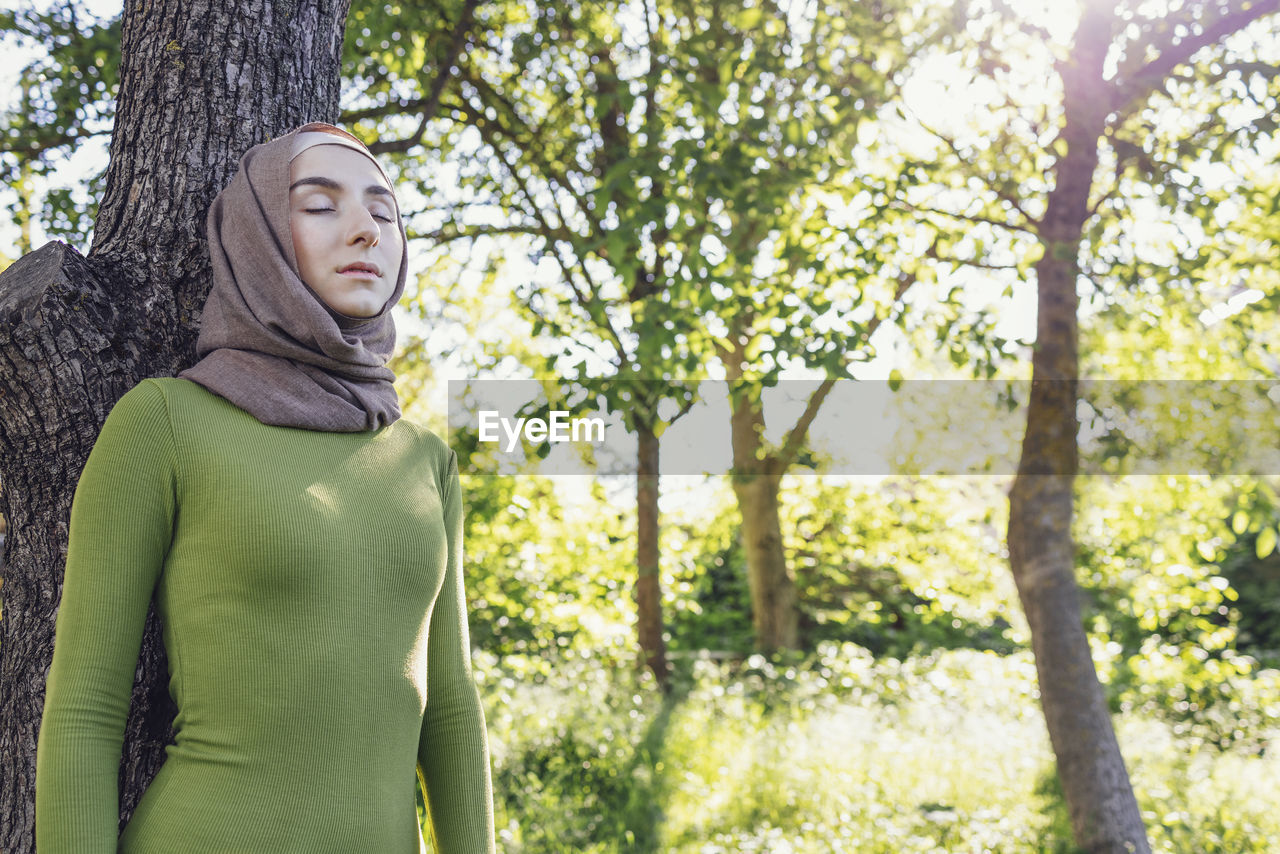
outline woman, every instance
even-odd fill
[[[461,562],[461,500],[456,457],[438,437],[401,419],[387,361],[396,337],[390,311],[404,289],[407,270],[404,229],[390,182],[361,142],[331,125],[311,124],[247,151],[236,175],[210,208],[207,230],[215,279],[202,316],[197,364],[176,378],[147,379],[117,401],[84,468],[73,503],[68,558],[37,759],[37,842],[39,854],[154,853],[418,852],[414,773],[422,777],[439,854],[493,851],[492,800],[483,713],[471,677]],[[176,716],[174,744],[119,840],[117,786],[121,743],[145,615],[153,593],[162,622]]]

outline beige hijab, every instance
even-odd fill
[[[336,432],[375,431],[401,416],[391,370],[385,366],[395,346],[395,327],[390,312],[404,291],[407,275],[407,241],[397,203],[397,222],[404,247],[395,290],[375,317],[353,317],[332,309],[301,280],[294,252],[289,204],[290,160],[306,148],[321,144],[344,145],[374,158],[358,139],[331,125],[314,122],[248,150],[241,159],[237,174],[215,199],[207,216],[207,233],[214,280],[203,310],[197,345],[198,363],[178,375],[197,383],[253,415],[264,424]]]

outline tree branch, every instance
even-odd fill
[[[1178,66],[1188,62],[1193,55],[1203,48],[1217,43],[1261,17],[1280,11],[1280,0],[1254,0],[1253,4],[1242,9],[1225,14],[1198,35],[1187,38],[1162,50],[1156,58],[1149,62],[1126,80],[1116,80],[1112,94],[1112,111],[1119,111],[1127,105],[1147,98],[1167,77]]]
[[[411,240],[421,239],[430,241],[438,245],[464,239],[472,239],[482,236],[505,235],[527,235],[538,236],[548,240],[572,240],[574,235],[564,229],[548,231],[544,225],[532,223],[521,225],[493,226],[484,225],[468,226],[451,229],[443,228],[421,233],[409,232],[407,237]]]
[[[375,154],[390,152],[404,152],[420,144],[427,127],[438,111],[441,96],[451,76],[452,69],[461,53],[474,20],[474,13],[480,0],[466,0],[458,20],[454,26],[447,54],[443,61],[438,64],[436,74],[426,98],[421,100],[421,116],[418,128],[411,136],[405,139],[376,142],[369,146],[370,151]]]
[[[519,113],[514,103],[481,78],[466,77],[467,82],[474,86],[482,99],[499,108],[507,117],[519,126],[515,129],[509,128],[500,121],[490,121],[481,110],[470,108],[473,124],[489,123],[503,136],[516,145],[522,156],[527,156],[549,182],[557,184],[572,197],[578,210],[590,226],[591,232],[597,239],[604,239],[605,230],[600,222],[594,215],[590,203],[573,185],[569,173],[555,169],[544,153],[547,147],[542,129],[526,121]],[[525,138],[519,138],[522,132]]]
[[[954,140],[924,123],[914,112],[904,106],[905,111],[911,113],[911,118],[925,131],[943,141],[956,157],[961,167],[961,171],[981,181],[986,188],[1003,201],[1010,205],[1027,223],[1026,227],[1005,223],[1005,227],[1021,230],[1034,234],[1040,223],[1023,208],[1018,198],[995,187],[985,176],[965,167],[969,162],[970,158],[964,154]]]
[[[822,404],[835,383],[835,377],[826,377],[810,397],[804,411],[790,431],[781,448],[771,456],[771,469],[778,474],[783,473],[793,462],[805,440],[807,432],[818,413]]]
[[[901,302],[906,293],[918,280],[918,276],[914,273],[903,273],[899,275],[894,297],[890,305],[890,310]],[[864,341],[869,343],[870,339],[883,321],[885,315],[876,315],[869,321],[864,337]],[[931,245],[931,251],[935,248]]]
[[[1036,231],[1031,228],[989,217],[965,214],[917,205],[907,201],[903,200],[896,205],[918,213],[941,215],[977,224],[986,224],[998,227],[1021,232],[1034,236],[1038,236]]]
[[[576,301],[598,327],[607,332],[616,347],[619,371],[626,366],[630,360],[623,342],[608,316],[607,309],[599,300],[600,288],[586,267],[585,260],[575,245],[576,264],[567,263],[560,243],[567,243],[573,246],[582,238],[570,230],[557,207],[557,217],[560,221],[560,228],[555,228],[548,222],[542,209],[537,203],[533,193],[513,163],[509,161],[498,141],[486,132],[487,122],[481,121],[476,127],[497,155],[523,195],[533,216],[541,223],[544,235],[563,234],[563,239],[549,239],[550,247],[562,271],[565,282],[572,292]],[[572,276],[575,268],[587,283],[590,294],[584,292]]]
[[[522,139],[499,121],[488,119],[483,110],[464,100],[459,107],[470,123],[480,134],[483,141],[499,154],[508,171],[520,186],[530,206],[541,220],[541,210],[523,178],[519,174],[515,164],[509,163],[501,152],[501,143],[505,138],[515,150],[516,161],[526,157],[533,159],[537,174],[552,187],[551,196],[557,218],[566,232],[573,233],[568,224],[568,218],[561,208],[559,194],[555,192],[555,187],[562,187],[574,201],[589,227],[589,237],[597,242],[604,241],[604,231],[601,225],[590,216],[590,212],[583,207],[585,203],[569,185],[567,176],[557,173],[546,160],[536,153],[537,139],[526,126],[527,139]],[[512,115],[517,122],[524,121],[517,115]]]
[[[1120,180],[1115,180],[1106,192],[1100,195],[1096,201],[1088,210],[1088,218],[1093,218],[1107,201],[1118,196],[1120,189]]]
[[[86,131],[57,133],[46,136],[38,135],[28,142],[22,143],[0,145],[0,154],[7,153],[30,157],[64,145],[73,144],[86,139],[111,134],[111,128],[95,131]]]
[[[660,133],[655,111],[655,95],[661,76],[654,60],[655,42],[654,19],[658,18],[652,0],[644,0],[643,9],[646,42],[645,49],[647,66],[644,77],[645,85],[643,94],[645,147],[647,151],[646,162],[652,162],[658,158],[651,156],[660,150]],[[648,297],[660,289],[658,282],[668,283],[670,278],[666,269],[670,257],[664,250],[671,231],[665,225],[665,217],[656,223],[652,237],[655,256],[652,270],[638,271],[638,277],[628,294],[629,301],[635,302]],[[655,207],[660,210],[664,206],[666,182],[663,177],[653,180],[651,192]],[[645,278],[638,278],[642,271]]]
[[[771,456],[773,470],[780,475],[793,461],[804,441],[808,430],[815,419],[822,404],[837,380],[833,377],[826,377],[810,397],[803,413],[789,432],[781,448]],[[890,305],[890,310],[902,300],[908,290],[919,278],[913,273],[904,273],[899,276],[894,297]],[[866,329],[863,339],[868,342],[883,321],[885,315],[876,315],[871,320]]]
[[[955,257],[945,256],[935,251],[926,251],[926,256],[938,262],[950,264],[957,267],[969,267],[977,269],[996,271],[1015,271],[1019,269],[1018,264],[994,264]]]
[[[340,114],[339,121],[343,124],[349,125],[361,120],[381,118],[391,115],[398,115],[418,111],[424,108],[428,101],[427,97],[411,99],[398,98],[376,106],[362,109],[345,111]]]

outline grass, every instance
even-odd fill
[[[943,651],[904,661],[874,659],[860,646],[829,644],[807,661],[776,665],[757,656],[736,665],[696,660],[668,699],[629,672],[578,658],[547,669],[515,658],[487,661],[481,669],[493,753],[499,849],[507,854],[612,854],[618,852],[833,854],[840,852],[1073,852],[1036,693],[1034,667],[1028,652],[1005,656],[970,650]],[[1181,723],[1142,711],[1116,717],[1117,731],[1155,852],[1280,852],[1280,819],[1271,797],[1280,787],[1280,758],[1268,748],[1280,729],[1257,732],[1226,751],[1189,732]],[[1256,677],[1273,696],[1280,693],[1280,674],[1266,670]]]

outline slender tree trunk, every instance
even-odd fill
[[[742,538],[746,560],[756,646],[763,651],[795,648],[798,644],[798,619],[795,584],[787,565],[782,540],[779,507],[780,474],[775,470],[776,461],[764,453],[764,418],[757,390],[738,383],[739,397],[734,400],[731,418],[731,437],[734,461],[732,483],[739,506]]]
[[[1091,853],[1149,852],[1149,845],[1084,631],[1075,573],[1075,547],[1071,531],[1074,475],[1077,469],[1076,385],[1078,378],[1076,283],[1079,275],[1078,254],[1088,213],[1088,202],[1108,106],[1102,66],[1111,38],[1111,4],[1086,5],[1070,62],[1063,67],[1066,153],[1058,162],[1041,232],[1045,252],[1036,266],[1038,289],[1037,338],[1033,358],[1032,389],[1019,469],[1011,490],[1008,538],[1011,566],[1031,632],[1043,710],[1077,844]]]
[[[780,479],[773,474],[734,475],[733,484],[742,517],[742,536],[749,576],[749,589],[752,602],[753,624],[758,649],[765,651],[795,648],[798,644],[798,618],[794,581],[788,572],[783,554],[778,505]]]
[[[638,426],[639,458],[637,489],[637,554],[638,572],[636,588],[639,645],[646,665],[653,673],[664,693],[669,688],[662,610],[660,572],[659,475],[660,443],[651,426],[646,424]]]
[[[0,780],[0,851],[33,852],[35,751],[61,587],[70,506],[75,484],[105,416],[118,397],[144,377],[173,374],[193,360],[198,314],[209,285],[203,218],[211,199],[233,173],[240,154],[249,147],[306,121],[337,116],[341,38],[348,0],[220,0],[211,4],[129,0],[123,12],[121,80],[106,183],[89,258],[57,242],[23,257],[0,276],[0,477],[3,511],[9,523],[0,625],[0,749],[6,769]],[[122,756],[121,823],[127,819],[160,764],[172,721],[165,663],[153,611],[145,633]]]

